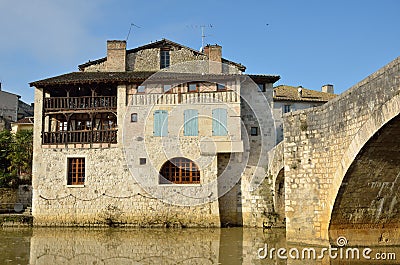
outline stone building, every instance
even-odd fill
[[[107,41],[107,57],[79,65],[79,71],[37,81],[30,84],[35,87],[33,186],[33,214],[36,225],[94,225],[171,226],[209,226],[232,225],[261,226],[273,211],[271,192],[266,179],[267,153],[276,143],[274,123],[270,106],[273,94],[273,84],[281,77],[272,75],[244,75],[245,66],[222,58],[222,48],[217,45],[208,45],[200,52],[174,42],[164,39],[127,51],[125,41]]]
[[[274,88],[273,103],[273,113],[276,125],[276,136],[277,144],[283,140],[283,114],[290,112],[321,106],[330,100],[338,96],[334,94],[334,90],[333,85],[328,84],[321,87],[321,91],[317,91],[304,88],[301,86],[296,87],[284,85],[280,85]]]

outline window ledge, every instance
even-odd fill
[[[84,185],[66,185],[67,188],[83,188],[86,186]]]

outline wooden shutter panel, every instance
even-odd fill
[[[167,136],[168,134],[168,115],[167,111],[163,110],[158,110],[154,112],[154,118],[153,135],[156,136]]]
[[[187,136],[198,136],[198,111],[196,110],[190,109],[184,111],[184,135]]]
[[[212,111],[213,123],[212,121],[213,132],[213,136],[223,136],[227,135],[227,111],[226,109],[218,108],[220,109],[215,109]]]

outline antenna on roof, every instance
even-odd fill
[[[128,41],[128,37],[129,38],[132,27],[133,26],[138,28],[142,28],[141,27],[133,23],[131,23],[130,26],[126,39],[126,41]]]
[[[204,47],[204,43],[205,37],[210,36],[211,35],[205,35],[205,28],[213,28],[213,25],[211,24],[207,24],[209,25],[193,25],[190,27],[195,28],[201,28],[201,39],[202,41],[200,51],[202,52]]]

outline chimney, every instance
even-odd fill
[[[323,85],[321,89],[322,92],[334,94],[334,86],[330,84],[325,84],[327,85]]]
[[[302,96],[302,86],[299,86],[298,89],[298,95],[300,99]]]
[[[108,40],[107,43],[107,60],[106,67],[107,71],[112,72],[122,72],[126,71],[126,41],[116,40]]]
[[[214,45],[209,45],[209,44],[204,47],[204,52],[207,56],[208,57],[210,62],[216,62],[214,63],[210,63],[210,66],[209,73],[217,74],[222,72],[222,63],[221,65],[222,59],[222,47],[216,44]]]

